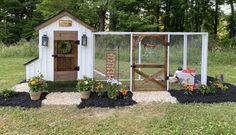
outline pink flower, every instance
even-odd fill
[[[43,83],[42,79],[41,81],[40,79],[38,82],[39,85],[42,85]]]

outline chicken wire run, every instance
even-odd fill
[[[146,77],[152,78],[150,82],[152,83],[158,81],[163,82],[165,86],[165,90],[168,90],[174,87],[176,87],[169,83],[168,77],[174,75],[175,71],[178,67],[183,67],[184,70],[190,68],[197,71],[197,81],[201,84],[207,84],[207,66],[208,44],[208,33],[202,32],[135,32],[93,32],[94,46],[94,72],[93,77],[97,80],[104,81],[107,79],[106,76],[107,52],[111,51],[115,52],[114,58],[115,62],[115,74],[117,74],[113,77],[125,83],[130,86],[130,90],[135,90],[134,83],[139,84],[136,82],[142,81],[141,86],[147,85],[149,88],[153,85],[145,82],[149,82]],[[152,67],[159,67],[166,62],[166,73],[164,68],[163,70],[165,75],[154,76],[159,72]],[[135,71],[139,73],[134,75],[134,63],[141,68],[136,67]],[[165,49],[166,45],[166,61],[164,55],[164,51],[159,51]],[[162,43],[160,42],[163,38],[164,40]],[[152,86],[155,87],[157,90],[157,86]],[[159,65],[155,64],[159,62]],[[146,68],[148,64],[150,66]],[[146,73],[143,76],[144,71]],[[135,40],[138,41],[136,44]],[[133,59],[133,55],[135,56]]]

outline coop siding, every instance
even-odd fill
[[[26,80],[28,80],[39,73],[41,70],[40,64],[40,60],[36,60],[38,61],[35,61],[31,63],[26,66]]]
[[[78,72],[78,79],[80,79],[84,76],[92,77],[93,75],[93,50],[92,33],[90,30],[83,26],[77,23],[76,21],[72,20],[72,27],[59,27],[59,20],[58,20],[49,25],[39,30],[39,57],[41,60],[40,66],[40,70],[46,80],[53,81],[54,79],[54,59],[52,56],[54,53],[54,31],[77,31],[78,33],[78,38],[76,39],[80,40],[80,44],[81,42],[81,37],[85,31],[88,38],[88,42],[87,46],[78,45],[78,50],[78,62],[77,62],[80,69]],[[42,37],[45,32],[49,38],[49,42],[48,46],[41,46],[42,40],[41,42],[41,37]],[[59,19],[61,20],[70,20],[72,19],[66,16],[61,18]]]

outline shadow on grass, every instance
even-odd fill
[[[215,94],[203,95],[201,94],[199,90],[195,90],[192,95],[186,95],[184,94],[184,90],[169,90],[170,94],[177,99],[179,103],[213,103],[230,102],[236,102],[236,86],[228,83],[224,83],[229,89],[227,91],[217,90]]]
[[[16,107],[33,108],[38,108],[42,106],[42,99],[43,101],[48,93],[42,93],[40,100],[34,101],[30,99],[30,96],[28,92],[16,92],[14,95],[14,96],[7,98],[0,97],[0,106],[9,107]]]
[[[133,98],[127,99],[117,98],[119,99],[115,100],[110,99],[106,96],[107,94],[105,93],[101,96],[97,96],[96,93],[91,93],[90,98],[88,99],[82,99],[82,102],[77,106],[78,108],[95,107],[107,108],[107,107],[111,108],[118,107],[131,106],[135,104],[137,104],[137,102],[132,99]]]

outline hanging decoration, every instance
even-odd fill
[[[58,53],[61,54],[70,54],[72,50],[71,42],[70,41],[60,40],[62,41],[58,41]]]

